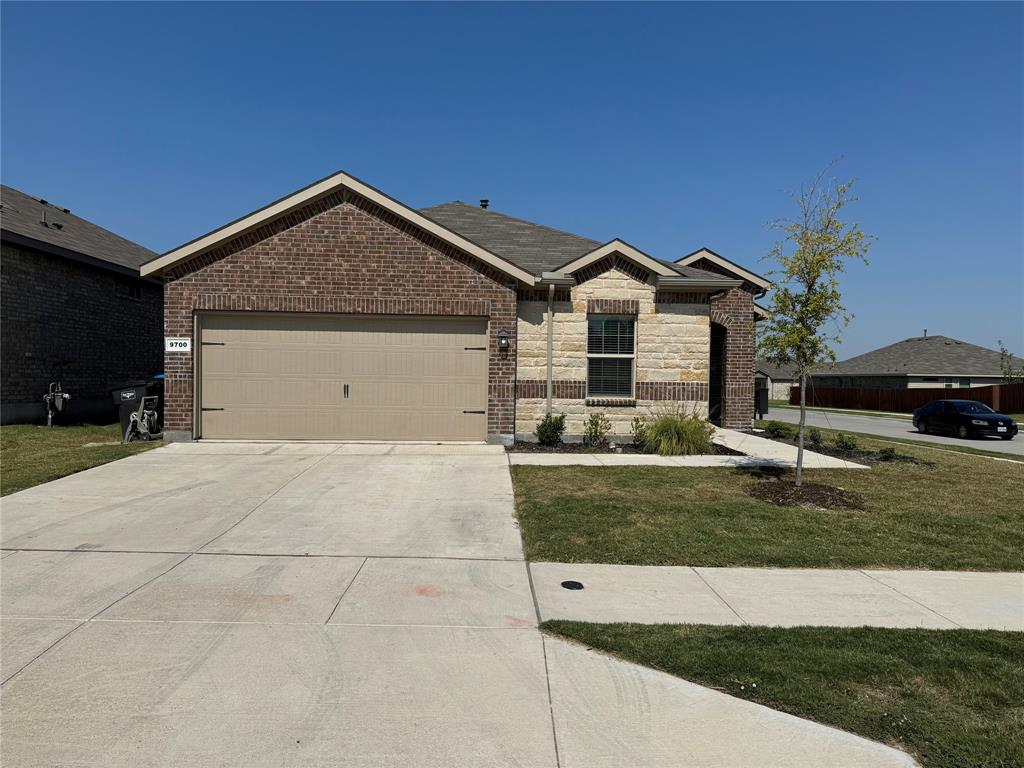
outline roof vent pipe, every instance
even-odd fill
[[[481,209],[487,209],[489,206],[489,199],[480,199],[479,204]]]

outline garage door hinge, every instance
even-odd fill
[[[485,414],[485,410],[463,410],[464,415],[465,414],[481,414],[481,415]]]

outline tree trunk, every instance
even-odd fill
[[[800,375],[800,414],[798,430],[798,450],[796,468],[796,476],[795,483],[798,487],[802,485],[802,478],[804,447],[804,434],[806,414],[806,373],[802,371]]]

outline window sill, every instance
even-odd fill
[[[613,407],[636,407],[636,398],[612,397],[587,397],[584,404],[588,406]]]

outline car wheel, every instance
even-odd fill
[[[961,439],[967,439],[969,436],[969,432],[968,428],[964,425],[959,425],[956,432],[957,436]]]
[[[927,424],[925,419],[921,418],[917,425],[917,429],[919,433],[923,434],[927,434],[928,432]]]

